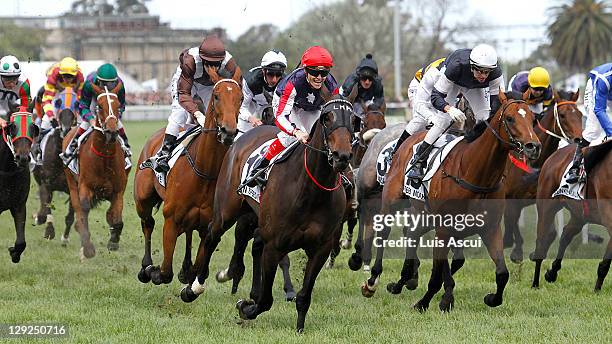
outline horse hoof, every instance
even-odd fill
[[[501,297],[497,297],[496,294],[489,294],[484,297],[484,302],[487,306],[492,307],[496,307],[501,305],[503,301]]]
[[[194,293],[190,286],[186,286],[180,291],[181,300],[186,303],[190,303],[197,299],[198,297],[198,295]]]
[[[349,268],[353,271],[357,271],[361,268],[362,264],[362,259],[358,254],[354,253],[353,253],[350,258],[349,257],[348,264]]]
[[[225,269],[220,271],[216,273],[215,277],[218,283],[224,283],[230,280],[231,278],[228,273],[229,269],[227,268]]]
[[[22,243],[24,244],[17,244],[13,247],[9,247],[8,249],[11,257],[11,261],[14,263],[19,263],[21,255],[24,251],[26,247],[26,243]]]
[[[297,296],[295,291],[291,290],[291,291],[286,292],[286,296],[285,300],[288,302],[292,302],[296,299],[296,295]]]
[[[370,265],[365,264],[363,267],[364,274],[365,273],[369,273],[371,269],[370,266]]]
[[[55,232],[53,227],[52,225],[48,225],[45,230],[44,237],[44,239],[51,240],[53,240],[55,236]]]
[[[424,302],[421,300],[420,300],[412,307],[420,313],[425,313],[423,312],[427,311],[429,305]]]
[[[533,262],[535,262],[536,261],[535,256],[535,252],[531,252],[529,255],[529,259]]]
[[[411,290],[415,290],[418,286],[418,276],[417,278],[411,279],[408,280],[405,285],[406,289]]]
[[[61,240],[61,245],[64,247],[66,247],[69,241],[69,238],[64,235],[62,235]]]
[[[557,279],[557,272],[552,270],[547,270],[545,274],[544,275],[546,281],[550,283],[554,283]]]
[[[445,297],[443,297],[439,304],[439,307],[442,312],[450,312],[454,307],[454,298],[455,297],[451,296],[447,298]]]
[[[361,291],[363,296],[367,298],[371,298],[375,293],[377,289],[379,278],[377,277],[374,282],[373,285],[370,285],[368,280],[365,281],[361,287]]]
[[[81,247],[82,258],[91,258],[95,256],[95,248],[93,244],[92,243],[88,243]]]
[[[114,242],[109,240],[107,244],[107,247],[109,251],[117,251],[119,248],[119,244],[118,242]]]
[[[514,250],[511,252],[510,259],[513,263],[518,264],[522,263],[523,259],[523,254],[522,250]]]
[[[151,281],[151,280],[150,276],[146,273],[145,268],[146,267],[141,267],[140,271],[139,271],[137,276],[139,281],[142,283],[146,283],[145,284]]]
[[[539,283],[534,281],[532,284],[531,288],[534,289],[539,289]]]
[[[346,240],[342,240],[341,244],[341,248],[347,250],[351,248],[352,246],[352,241],[350,240],[344,239]]]
[[[183,284],[191,284],[195,278],[195,275],[194,275],[187,270],[181,269],[178,274],[178,280]]]
[[[403,286],[403,284],[399,283],[392,282],[387,284],[387,291],[392,294],[396,295],[401,293]]]
[[[236,304],[236,309],[238,310],[240,318],[244,320],[251,320],[255,318],[255,316],[253,316],[254,312],[253,311],[256,306],[254,301],[250,300],[248,300],[240,299]]]

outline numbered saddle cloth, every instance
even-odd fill
[[[568,175],[572,165],[571,160],[565,169],[561,179],[559,187],[552,195],[553,198],[557,196],[564,196],[572,199],[579,200],[584,199],[584,189],[585,183],[586,178],[579,178],[579,181],[575,183],[568,183],[567,181]]]
[[[75,175],[79,175],[79,164],[78,153],[82,144],[83,144],[93,131],[94,129],[90,127],[87,131],[80,136],[77,142],[77,148],[74,153],[74,157],[67,166]],[[132,165],[130,157],[125,157],[125,170],[129,169]],[[121,145],[122,149],[122,153],[127,149],[123,140],[119,135],[117,138]]]

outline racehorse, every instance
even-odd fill
[[[242,98],[240,69],[237,69],[231,79],[223,79],[212,71],[210,76],[214,84],[206,115],[206,119],[201,133],[192,140],[185,152],[177,161],[166,177],[166,187],[161,186],[151,169],[138,169],[135,174],[134,187],[134,199],[145,240],[144,254],[138,278],[143,284],[151,281],[155,284],[170,283],[173,277],[172,263],[177,237],[184,232],[186,236],[186,249],[179,280],[185,284],[193,279],[191,255],[192,230],[198,230],[203,239],[202,228],[206,228],[212,216],[212,208],[215,186],[223,158],[227,150],[237,133],[237,117]],[[153,265],[151,254],[151,237],[155,222],[152,216],[153,208],[159,207],[162,202],[164,219],[163,236],[163,261],[161,267]],[[150,137],[144,146],[139,158],[138,166],[157,153],[163,140],[164,130],[160,129]]]
[[[119,90],[120,84],[111,90],[103,89],[96,85],[92,85],[97,100],[96,119],[97,125],[92,127],[92,132],[81,145],[78,152],[78,175],[73,173],[68,167],[64,168],[70,194],[70,200],[76,214],[76,228],[80,235],[81,241],[80,257],[82,261],[95,255],[95,248],[90,238],[88,218],[90,210],[99,204],[103,200],[110,201],[110,206],[106,213],[106,220],[110,227],[110,237],[106,247],[110,250],[117,250],[119,246],[119,241],[123,226],[122,216],[123,204],[123,196],[126,186],[129,169],[125,170],[125,163],[123,151],[121,144],[117,139],[118,133],[118,119],[120,102],[116,94]],[[64,138],[62,149],[65,150],[75,133],[77,128],[73,128]]]
[[[64,172],[64,166],[59,156],[62,151],[62,142],[64,138],[76,123],[76,118],[78,103],[77,94],[69,87],[60,93],[54,103],[57,110],[57,125],[49,135],[45,147],[45,151],[42,152],[42,165],[36,165],[32,172],[35,179],[39,187],[40,208],[34,216],[37,225],[41,225],[46,222],[46,226],[44,238],[52,240],[55,236],[55,231],[50,207],[52,200],[54,191],[60,191],[69,194],[68,186]],[[62,243],[66,244],[70,228],[74,222],[74,209],[69,201],[69,205],[68,213],[65,218],[65,223],[66,227],[62,239]]]
[[[285,255],[294,250],[304,249],[308,257],[302,288],[296,298],[296,308],[298,313],[297,332],[303,331],[306,314],[309,309],[313,287],[317,276],[324,264],[337,238],[335,232],[339,230],[346,200],[339,173],[348,167],[351,157],[351,129],[352,101],[343,100],[339,95],[331,96],[325,88],[320,92],[325,101],[319,118],[311,129],[309,145],[298,145],[292,153],[281,165],[272,167],[266,187],[261,196],[259,203],[249,198],[244,198],[235,192],[240,183],[241,170],[252,151],[277,135],[279,129],[266,126],[258,127],[248,132],[230,148],[222,166],[217,185],[213,218],[206,236],[204,249],[197,254],[203,261],[196,280],[181,291],[182,301],[191,302],[204,292],[204,282],[208,276],[210,259],[223,234],[244,214],[254,212],[258,215],[260,235],[264,243],[261,259],[261,292],[254,301],[241,300],[236,304],[241,319],[254,319],[260,314],[270,309],[272,305],[272,287],[278,263]]]
[[[38,134],[38,127],[32,123],[32,114],[25,112],[13,112],[6,127],[2,128],[2,142],[0,142],[0,191],[0,213],[6,210],[10,210],[15,225],[16,235],[16,240],[13,246],[8,249],[13,263],[18,263],[26,247],[25,234],[26,202],[29,194],[30,182],[29,162],[32,143]]]
[[[537,178],[538,171],[549,157],[557,150],[560,140],[570,143],[574,143],[581,139],[582,125],[582,114],[576,104],[580,90],[573,93],[561,91],[554,93],[553,103],[548,108],[541,118],[537,117],[534,130],[542,144],[542,151],[538,159],[532,162],[527,166],[520,161],[516,163],[520,168],[512,164],[507,164],[506,175],[504,186],[507,200],[504,216],[504,247],[510,247],[514,246],[510,256],[511,261],[518,263],[523,260],[523,239],[517,222],[523,208],[535,203],[535,199],[538,187]],[[510,159],[517,160],[513,155]]]
[[[366,110],[362,122],[362,126],[358,138],[358,144],[354,145],[353,152],[352,167],[356,168],[360,166],[361,162],[369,143],[376,134],[386,127],[384,112],[386,108],[384,104],[382,108],[379,109],[376,105],[373,104],[366,106],[362,103],[362,108]]]
[[[452,227],[439,225],[436,229],[437,244],[433,249],[433,267],[426,294],[413,307],[422,312],[427,309],[432,298],[440,289],[444,281],[445,291],[439,306],[442,311],[450,311],[454,305],[453,289],[455,285],[447,257],[450,246],[448,241],[452,238],[462,238],[475,234],[479,235],[496,267],[496,293],[486,295],[483,302],[492,308],[502,304],[504,291],[509,275],[504,259],[502,237],[500,223],[504,208],[497,203],[483,200],[503,199],[504,192],[501,186],[509,151],[514,150],[526,154],[529,159],[536,159],[540,152],[540,143],[532,128],[533,115],[523,100],[509,100],[504,93],[500,91],[499,96],[501,106],[489,122],[485,122],[486,128],[479,137],[459,142],[446,158],[430,180],[427,202],[431,213],[459,215],[469,213],[486,214],[482,227],[475,226],[459,231]],[[382,197],[382,214],[391,214],[401,199],[405,198],[403,192],[405,167],[412,157],[413,145],[423,140],[424,132],[409,137],[402,145],[396,155],[386,176]],[[370,298],[376,290],[382,270],[384,246],[378,248],[376,261],[371,271],[371,276],[362,286],[362,294]],[[414,277],[418,263],[416,255],[416,247],[408,248],[400,282],[406,282]],[[414,231],[403,231],[409,239],[418,239],[431,228],[421,227]],[[382,232],[382,240],[387,240],[391,228],[385,227]],[[424,211],[424,203],[414,201],[413,206],[418,210]]]
[[[551,269],[545,273],[545,279],[549,282],[555,282],[567,247],[586,223],[592,223],[599,224],[607,228],[610,238],[612,238],[612,189],[609,184],[612,177],[612,140],[598,145],[585,148],[584,161],[584,168],[587,176],[583,200],[576,200],[561,196],[552,199],[553,192],[558,188],[566,167],[572,160],[575,149],[575,145],[570,145],[552,154],[542,167],[538,180],[537,205],[538,216],[536,248],[531,258],[535,263],[535,268],[532,287],[538,289],[541,265],[547,254],[549,248],[556,237],[556,232],[554,228],[554,217],[558,211],[564,208],[569,209],[571,216],[569,222],[563,229],[556,258],[553,262]],[[612,261],[612,240],[609,239],[602,261],[599,263],[594,291],[600,291]]]

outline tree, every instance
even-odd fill
[[[0,37],[0,56],[9,55],[13,55],[22,61],[35,60],[40,60],[41,48],[45,39],[45,33],[39,30],[28,28],[18,27],[12,23],[4,22],[0,24],[0,32],[4,32]]]
[[[238,38],[236,41],[227,43],[227,49],[234,57],[241,67],[244,75],[250,68],[260,65],[262,56],[269,50],[275,48],[274,44],[280,32],[279,28],[270,24],[262,24],[264,25],[253,26]]]
[[[605,0],[574,0],[574,1],[552,8],[554,15],[554,20],[547,29],[547,34],[551,42],[551,52],[559,64],[572,72],[589,70],[594,66],[609,60],[612,56],[611,44],[612,40],[612,16],[610,3]]]

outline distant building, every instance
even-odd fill
[[[161,23],[159,17],[147,14],[95,16],[67,14],[57,17],[32,17],[0,18],[0,22],[9,21],[20,27],[28,27],[49,31],[42,51],[41,60],[59,60],[65,56],[71,56],[79,60],[105,60],[116,64],[140,82],[157,78],[161,90],[166,88],[178,64],[178,55],[183,49],[199,45],[205,35],[215,33],[224,41],[227,37],[224,29],[203,30],[199,29],[171,29],[167,23]]]

